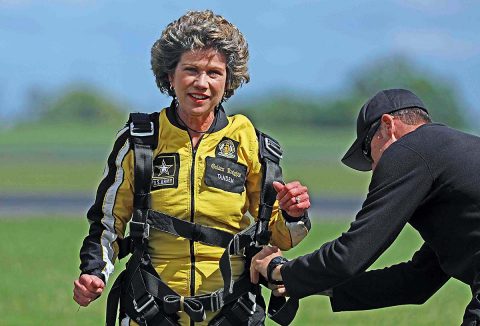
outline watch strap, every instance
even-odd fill
[[[272,278],[272,274],[274,270],[276,267],[285,263],[289,260],[281,256],[277,256],[272,259],[269,263],[267,267],[267,281],[272,284],[279,285],[283,285],[283,281],[275,280]]]

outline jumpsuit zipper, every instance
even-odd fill
[[[191,172],[190,176],[191,178],[190,182],[191,198],[191,207],[190,222],[194,223],[195,201],[194,202],[195,182],[195,171],[194,173],[195,165],[195,161],[197,149],[200,143],[201,137],[198,142],[196,147],[194,147],[192,142],[192,159]],[[194,245],[194,241],[190,239],[190,259],[191,263],[190,276],[190,296],[195,296],[195,262]],[[194,324],[193,320],[190,317],[190,325],[193,326]]]

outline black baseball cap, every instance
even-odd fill
[[[357,119],[357,138],[342,159],[343,164],[360,171],[367,171],[371,170],[371,162],[363,155],[362,145],[369,130],[370,126],[384,114],[392,113],[392,112],[407,108],[416,107],[428,112],[423,102],[411,91],[404,89],[387,89],[377,93],[364,104],[361,109]]]

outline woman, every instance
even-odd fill
[[[237,28],[222,17],[210,11],[189,12],[167,26],[152,48],[152,68],[160,91],[173,97],[172,105],[153,116],[158,143],[153,152],[153,172],[151,186],[151,208],[179,219],[234,234],[246,229],[250,223],[247,213],[256,218],[259,213],[259,203],[262,187],[263,168],[259,158],[259,145],[253,124],[243,115],[226,116],[221,103],[233,95],[235,90],[250,79],[247,70],[248,52],[247,43]],[[119,132],[94,204],[88,212],[88,218],[91,224],[89,234],[84,241],[80,254],[82,275],[74,283],[74,300],[85,307],[102,293],[106,281],[113,270],[113,262],[118,252],[116,240],[124,238],[126,225],[132,217],[134,190],[134,155],[130,143],[129,127]],[[152,265],[162,281],[181,297],[183,308],[185,298],[210,293],[223,287],[224,283],[219,265],[224,249],[152,229],[149,233],[148,252]],[[296,181],[286,185],[274,183],[282,212],[275,204],[270,219],[271,243],[285,250],[296,244],[307,233],[305,211],[310,205],[307,189]],[[231,256],[232,279],[236,280],[244,273],[245,257]],[[189,316],[184,311],[173,314],[172,321],[185,325],[189,323]],[[207,324],[216,314],[218,319],[227,306],[220,313],[207,311],[203,324]],[[141,310],[135,301],[135,309]]]

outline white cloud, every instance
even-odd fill
[[[412,55],[419,54],[432,56],[447,59],[467,59],[476,56],[480,54],[480,45],[468,40],[456,37],[455,37],[448,32],[439,30],[403,30],[395,33],[393,39],[395,49],[403,52],[408,51]]]

